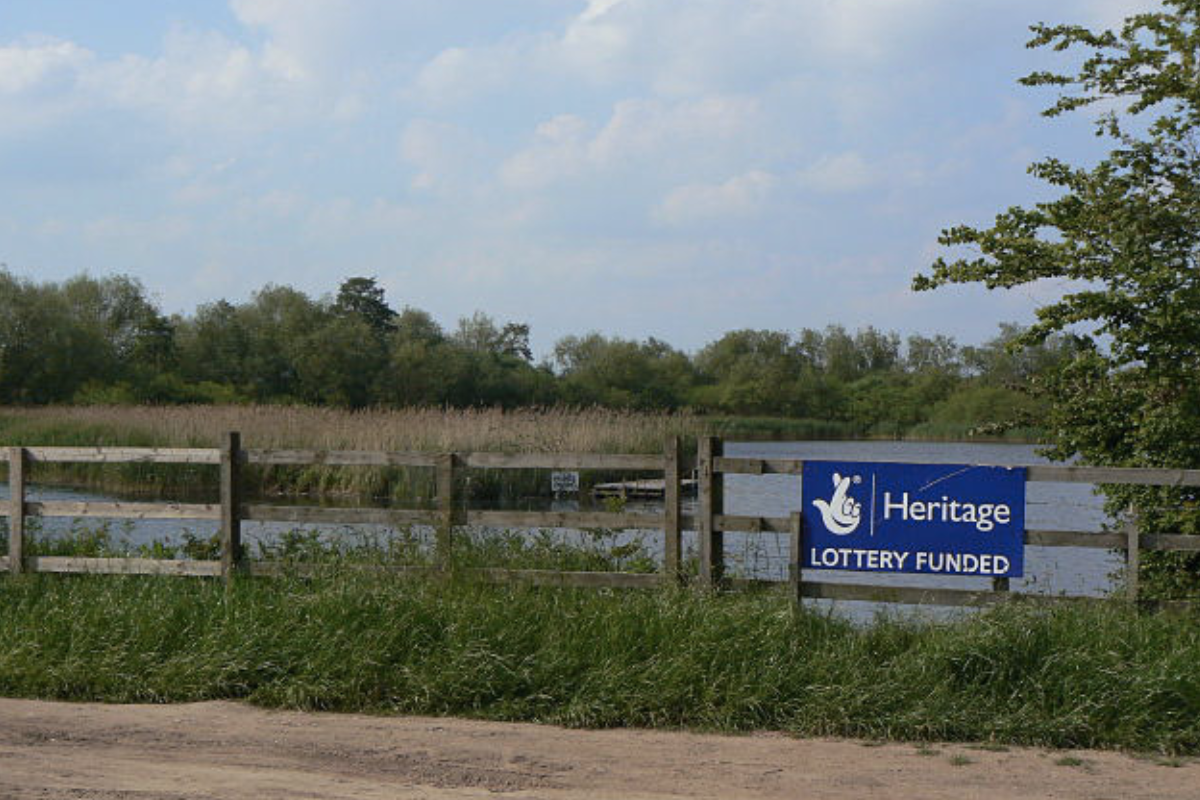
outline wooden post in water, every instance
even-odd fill
[[[9,477],[10,499],[8,546],[9,569],[12,574],[18,574],[24,571],[26,551],[25,512],[26,478],[26,455],[24,447],[10,447],[9,452]]]
[[[460,504],[458,489],[457,470],[461,462],[460,456],[453,453],[443,453],[437,457],[436,475],[437,497],[439,512],[439,522],[436,533],[435,560],[440,570],[449,570],[452,565],[453,529],[457,519],[457,510]]]
[[[1140,544],[1140,533],[1135,510],[1131,507],[1128,512],[1129,516],[1125,524],[1126,542],[1126,590],[1128,601],[1137,603],[1139,594]]]
[[[802,603],[802,587],[803,541],[803,517],[801,512],[795,510],[790,516],[789,557],[789,579],[792,597],[797,604]]]
[[[241,535],[241,467],[242,456],[239,432],[226,432],[220,451],[220,505],[221,571],[227,585],[231,583],[233,575],[241,567],[243,557]]]
[[[699,572],[701,584],[709,588],[717,588],[723,577],[723,530],[717,525],[717,517],[723,515],[723,477],[715,469],[715,459],[723,455],[723,443],[718,437],[705,437],[699,438],[699,509],[698,530],[700,541],[700,557]]]
[[[681,442],[678,435],[667,439],[664,448],[664,560],[663,571],[667,581],[678,581],[682,578],[681,567]]]

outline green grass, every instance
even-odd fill
[[[235,697],[269,707],[468,716],[598,727],[631,726],[731,731],[770,729],[798,734],[920,741],[978,741],[1071,748],[1109,747],[1167,754],[1200,753],[1200,627],[1194,617],[1139,615],[1121,605],[1004,606],[943,625],[885,617],[866,627],[794,607],[776,592],[712,595],[690,591],[618,592],[490,586],[461,580],[409,580],[336,568],[316,577],[242,580],[227,594],[219,582],[176,578],[34,575],[0,580],[0,695],[119,702],[176,702]]]

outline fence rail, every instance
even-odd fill
[[[663,531],[663,566],[658,574],[486,568],[470,570],[484,580],[554,586],[644,588],[682,580],[682,530],[696,530],[700,542],[696,583],[713,588],[761,581],[731,581],[726,576],[724,532],[786,534],[789,538],[789,582],[795,597],[947,605],[985,605],[1012,599],[1007,579],[996,579],[990,590],[902,587],[809,580],[799,568],[804,534],[801,516],[773,517],[724,514],[724,475],[803,475],[803,459],[727,457],[719,437],[702,437],[697,443],[696,471],[700,490],[695,514],[681,513],[683,478],[690,468],[678,438],[667,440],[661,455],[562,453],[511,454],[484,452],[446,453],[273,449],[242,449],[238,433],[227,434],[220,448],[9,447],[9,550],[0,560],[0,572],[128,574],[223,577],[278,574],[282,565],[245,560],[241,538],[242,521],[328,524],[431,525],[435,530],[433,567],[374,567],[398,574],[425,576],[448,571],[455,528],[468,525],[528,528],[597,528]],[[461,500],[459,474],[466,469],[529,469],[661,472],[664,489],[663,513],[467,510]],[[242,502],[242,469],[246,465],[310,465],[433,469],[437,487],[437,507],[421,509],[304,507]],[[30,517],[215,520],[220,524],[220,559],[207,561],[137,558],[84,558],[29,555],[26,521]],[[219,503],[29,501],[27,497],[29,466],[40,463],[131,463],[215,465],[221,470]],[[1138,598],[1137,563],[1142,550],[1200,552],[1200,536],[1140,532],[1131,524],[1121,531],[1100,533],[1062,530],[1025,530],[1026,546],[1098,548],[1125,552],[1129,574],[1127,597]],[[1200,470],[1031,465],[1024,470],[1028,482],[1200,486]],[[1072,598],[1021,594],[1023,600],[1038,602]]]

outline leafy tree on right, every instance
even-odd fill
[[[1034,73],[1021,80],[1025,85],[1061,87],[1062,95],[1044,114],[1051,117],[1085,107],[1100,107],[1095,133],[1112,141],[1112,150],[1093,168],[1078,168],[1051,157],[1031,165],[1031,173],[1063,191],[1056,200],[1001,212],[990,229],[959,226],[942,231],[941,244],[970,251],[968,257],[936,260],[929,272],[914,279],[914,289],[923,290],[953,283],[982,283],[989,288],[1009,288],[1050,277],[1077,280],[1080,287],[1038,310],[1038,322],[1021,337],[1020,344],[1035,344],[1060,331],[1078,335],[1081,347],[1063,369],[1035,381],[1035,390],[1051,400],[1049,416],[1043,420],[1055,457],[1102,465],[1200,468],[1200,140],[1200,0],[1166,0],[1160,11],[1127,17],[1119,31],[1094,32],[1075,25],[1035,25],[1029,47],[1084,48],[1089,52],[1075,74]],[[1105,487],[1111,511],[1136,514],[1143,530],[1200,533],[1199,490],[1171,488]],[[1141,577],[1148,592],[1160,597],[1200,594],[1200,556],[1146,552]]]

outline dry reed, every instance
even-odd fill
[[[558,452],[659,452],[667,436],[694,437],[702,432],[703,422],[693,414],[645,413],[599,409],[544,408],[519,410],[415,408],[392,410],[377,409],[354,411],[301,406],[233,405],[229,406],[55,406],[0,409],[8,429],[17,428],[28,437],[41,438],[42,432],[57,431],[55,444],[98,444],[94,441],[67,442],[74,432],[103,430],[118,439],[151,442],[159,446],[216,447],[225,431],[240,431],[244,446],[266,448],[304,448],[330,450]]]

